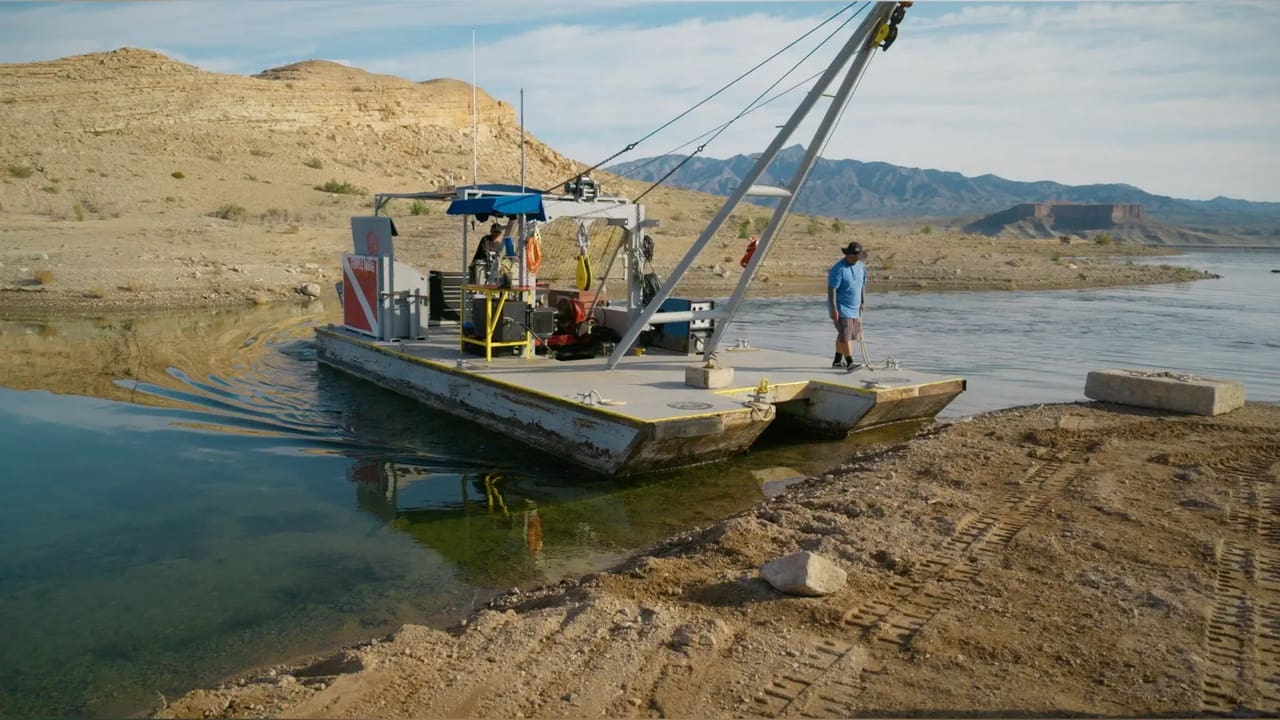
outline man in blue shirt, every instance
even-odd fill
[[[837,331],[836,350],[832,368],[845,368],[851,371],[861,366],[854,363],[852,356],[852,342],[861,336],[861,315],[864,308],[864,290],[866,278],[865,266],[863,261],[867,253],[860,243],[853,241],[844,248],[844,258],[833,265],[828,273],[827,292],[829,313]]]

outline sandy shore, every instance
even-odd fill
[[[943,713],[1154,715],[1280,711],[1272,628],[1280,624],[1280,567],[1273,486],[1280,478],[1280,408],[1255,404],[1213,419],[1090,403],[1014,408],[935,428],[900,446],[871,448],[738,516],[680,535],[614,569],[528,593],[504,595],[460,625],[444,631],[408,625],[393,635],[299,665],[270,668],[167,702],[158,717],[477,717],[830,716]],[[772,590],[757,574],[763,562],[803,549],[823,554],[849,573],[845,589],[824,598],[789,597]]]
[[[316,224],[264,224],[203,217],[167,218],[127,216],[81,222],[52,220],[41,216],[0,216],[0,313],[8,315],[59,314],[278,303],[299,300],[306,285],[331,295],[342,254],[351,250],[343,208],[336,208]],[[1133,263],[1132,256],[1168,254],[1166,250],[1136,246],[1103,246],[1082,242],[991,239],[948,232],[866,225],[814,234],[786,234],[763,265],[751,292],[756,295],[823,294],[826,269],[840,257],[839,248],[854,237],[869,246],[870,291],[1076,288],[1190,281],[1205,276],[1175,264]],[[460,264],[460,226],[455,218],[400,216],[397,258],[423,270],[455,270]],[[727,237],[705,250],[679,289],[690,295],[728,295],[739,279],[743,240]],[[675,266],[696,236],[696,229],[691,226],[660,235],[655,268],[661,275]],[[353,200],[346,200],[352,213],[360,213]],[[596,267],[608,264],[602,256]]]

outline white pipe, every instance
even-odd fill
[[[653,314],[649,320],[649,324],[662,324],[676,322],[687,322],[696,320],[713,319],[719,320],[725,318],[725,313],[719,309],[711,310],[685,311],[666,311]]]

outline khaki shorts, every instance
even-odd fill
[[[860,318],[853,318],[841,317],[833,322],[837,332],[837,338],[838,342],[846,343],[851,342],[859,337],[861,333],[861,327]]]

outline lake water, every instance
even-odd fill
[[[254,665],[281,661],[384,633],[404,622],[445,624],[497,592],[607,567],[640,547],[748,507],[761,498],[754,471],[782,465],[814,473],[841,462],[860,440],[800,445],[780,440],[726,463],[632,481],[603,480],[315,364],[311,330],[334,311],[313,306],[119,319],[40,322],[0,321],[0,492],[0,715],[122,715]],[[1087,370],[1115,366],[1179,370],[1243,380],[1251,400],[1280,401],[1280,273],[1280,252],[1186,254],[1177,263],[1215,271],[1224,278],[1181,285],[1076,291],[869,295],[866,335],[873,361],[892,355],[909,368],[965,375],[970,387],[944,414],[953,417],[1011,405],[1080,400]],[[832,337],[820,298],[751,300],[728,338],[747,337],[753,345],[812,350],[819,367],[829,361]]]

